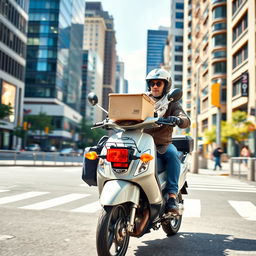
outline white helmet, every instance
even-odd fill
[[[146,77],[146,81],[148,86],[148,90],[150,90],[150,87],[148,82],[151,80],[157,80],[155,79],[162,80],[165,82],[165,87],[163,93],[163,94],[167,94],[170,91],[172,82],[171,75],[169,72],[163,69],[157,68],[159,69],[154,69],[148,73],[148,75]]]

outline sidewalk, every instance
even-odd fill
[[[230,166],[229,162],[221,162],[222,168],[220,171],[218,166],[216,171],[212,170],[214,169],[214,161],[210,160],[207,161],[207,162],[207,168],[199,168],[199,174],[210,175],[228,176],[230,176]]]

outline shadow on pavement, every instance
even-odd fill
[[[134,251],[134,255],[139,256],[143,256],[147,255],[156,256],[166,255],[177,256],[189,256],[193,255],[200,256],[210,255],[214,256],[225,255],[256,255],[252,252],[256,253],[256,240],[235,238],[231,235],[219,234],[197,233],[188,233],[179,233],[174,236],[161,239],[146,241],[142,241],[146,246],[138,246],[138,249]]]

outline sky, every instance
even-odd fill
[[[137,93],[145,91],[146,62],[147,40],[147,29],[157,29],[161,26],[170,27],[170,0],[101,0],[104,11],[108,11],[110,15],[112,15],[114,19],[114,27],[116,32],[117,46],[117,53],[120,58],[125,64],[125,77],[129,83],[129,93]],[[86,2],[92,2],[91,0]]]

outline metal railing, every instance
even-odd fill
[[[248,181],[255,181],[256,175],[256,158],[248,157],[234,157],[230,158],[230,175],[233,176],[238,175],[239,178],[243,177],[241,176],[246,176]]]
[[[83,154],[72,153],[68,155],[64,154],[62,156],[60,152],[45,152],[23,151],[1,150],[0,151],[0,166],[68,166],[82,166],[83,162]]]

